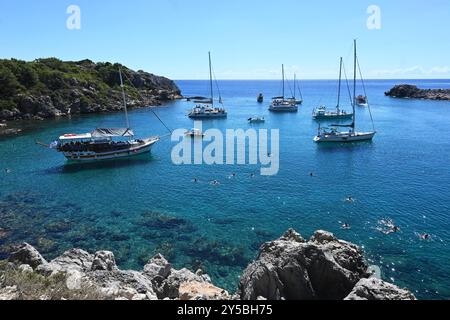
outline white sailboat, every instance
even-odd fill
[[[297,85],[296,73],[295,75],[294,73],[294,88],[293,97],[289,99],[288,100],[297,105],[301,105],[303,102],[303,98],[302,93],[300,89]],[[299,101],[296,96],[297,88],[299,89],[300,99]]]
[[[285,96],[285,80],[284,65],[282,65],[282,96],[280,97],[276,97],[272,98],[272,102],[269,108],[269,111],[276,112],[297,112],[298,108],[297,104],[290,99],[286,99]]]
[[[353,91],[353,95],[352,106],[353,110],[352,123],[344,125],[332,125],[331,128],[321,128],[319,124],[318,135],[314,137],[314,141],[318,143],[325,142],[345,142],[364,141],[368,141],[372,140],[376,133],[376,131],[359,132],[355,130],[356,119],[355,115],[356,95],[356,73],[358,61],[357,60],[357,53],[356,40],[354,40],[354,72]],[[350,129],[347,131],[339,131],[337,128],[339,127],[346,127]]]
[[[213,81],[212,72],[211,55],[209,51],[209,62],[210,84],[210,100],[207,100],[202,103],[197,105],[189,112],[188,117],[192,119],[205,119],[226,118],[227,116],[227,112],[224,108],[220,108],[214,107],[214,102]],[[219,97],[219,103],[223,104],[221,97]]]
[[[150,152],[152,146],[160,140],[158,136],[141,139],[135,139],[133,130],[130,127],[127,110],[126,100],[121,70],[119,68],[119,73],[123,100],[126,123],[126,128],[98,128],[89,133],[79,134],[65,134],[59,137],[60,138],[49,146],[64,154],[67,159],[73,161],[86,161],[110,159],[120,158],[134,156]]]
[[[349,113],[344,110],[340,109],[341,86],[342,75],[343,61],[342,56],[340,59],[340,67],[338,87],[338,95],[337,102],[336,111],[328,111],[326,107],[327,106],[321,106],[313,110],[313,114],[312,115],[314,120],[326,120],[349,119],[353,117],[353,113]]]

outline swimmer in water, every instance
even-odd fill
[[[350,203],[354,202],[354,200],[352,196],[348,196],[345,200],[346,202],[350,202]]]
[[[220,182],[218,180],[214,180],[210,183],[213,185],[220,185]]]
[[[256,174],[252,173],[250,175],[251,178],[255,177],[255,175]]]
[[[10,172],[12,171],[8,168],[7,168],[4,170],[6,174],[12,173]]]
[[[348,223],[344,223],[343,225],[342,223],[341,229],[346,230],[347,230],[351,229],[350,225]]]
[[[193,182],[197,183],[199,181],[197,180],[199,179],[195,178],[194,177]]]
[[[311,177],[314,177],[314,173],[312,171],[310,174]]]
[[[431,235],[427,233],[423,233],[425,234],[421,234],[418,236],[422,239],[420,240],[429,240],[431,239]]]

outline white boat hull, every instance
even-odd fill
[[[296,105],[286,106],[275,106],[271,105],[269,108],[269,111],[274,112],[296,112],[298,111],[298,107]]]
[[[103,160],[123,158],[135,156],[143,154],[150,152],[153,145],[161,139],[157,138],[149,138],[147,139],[142,139],[143,143],[135,146],[130,147],[129,149],[119,150],[112,151],[99,153],[93,152],[63,152],[64,155],[68,160],[78,162],[94,161]]]
[[[318,143],[323,142],[348,142],[363,141],[367,141],[372,140],[376,133],[377,132],[356,132],[350,133],[346,132],[346,133],[324,134],[319,135],[314,138],[314,141]]]

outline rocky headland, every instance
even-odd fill
[[[450,89],[421,89],[414,85],[403,84],[397,85],[385,93],[385,95],[390,97],[397,98],[422,99],[433,100],[445,100],[450,101]]]
[[[119,68],[121,68],[124,78],[128,107],[133,108],[148,106],[157,106],[167,101],[181,98],[181,91],[172,80],[139,70],[135,71],[119,64],[103,63],[95,63],[89,60],[75,61],[62,61],[55,58],[48,58],[27,62],[13,59],[9,60],[0,60],[0,122],[15,120],[38,120],[80,114],[115,112],[123,109],[122,97],[120,87]],[[6,128],[2,125],[0,132],[13,133],[13,128]]]
[[[416,300],[411,292],[377,278],[373,277],[359,247],[351,243],[338,239],[331,233],[324,231],[316,231],[308,241],[292,229],[277,240],[263,244],[260,249],[257,259],[250,264],[242,274],[237,292],[232,294],[212,284],[210,277],[198,269],[195,273],[186,269],[176,270],[160,253],[151,258],[141,271],[121,270],[117,267],[113,253],[108,251],[99,251],[94,254],[78,249],[73,249],[48,262],[32,245],[24,243],[14,248],[7,261],[0,262],[0,300],[36,299],[43,300],[91,299],[98,300],[221,300],[366,300]]]

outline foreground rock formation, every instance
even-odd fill
[[[418,99],[439,100],[446,100],[450,101],[450,89],[420,89],[416,86],[412,85],[403,84],[401,85],[397,85],[387,92],[386,91],[384,95],[396,98],[405,98]]]
[[[317,231],[308,242],[293,230],[288,230],[281,238],[263,245],[257,259],[249,265],[242,275],[237,294],[231,296],[227,291],[213,285],[210,278],[200,270],[194,273],[186,269],[176,270],[160,253],[151,258],[141,271],[121,270],[117,267],[113,252],[99,251],[94,254],[78,249],[69,250],[57,258],[47,262],[34,247],[26,243],[19,246],[11,254],[7,262],[2,262],[0,270],[0,300],[17,299],[111,299],[144,300],[167,299],[194,300],[223,300],[234,299],[251,300],[264,299],[275,300],[286,299],[383,300],[412,300],[416,298],[409,291],[375,278],[371,278],[361,251],[356,245],[337,239],[333,234],[323,231]]]

